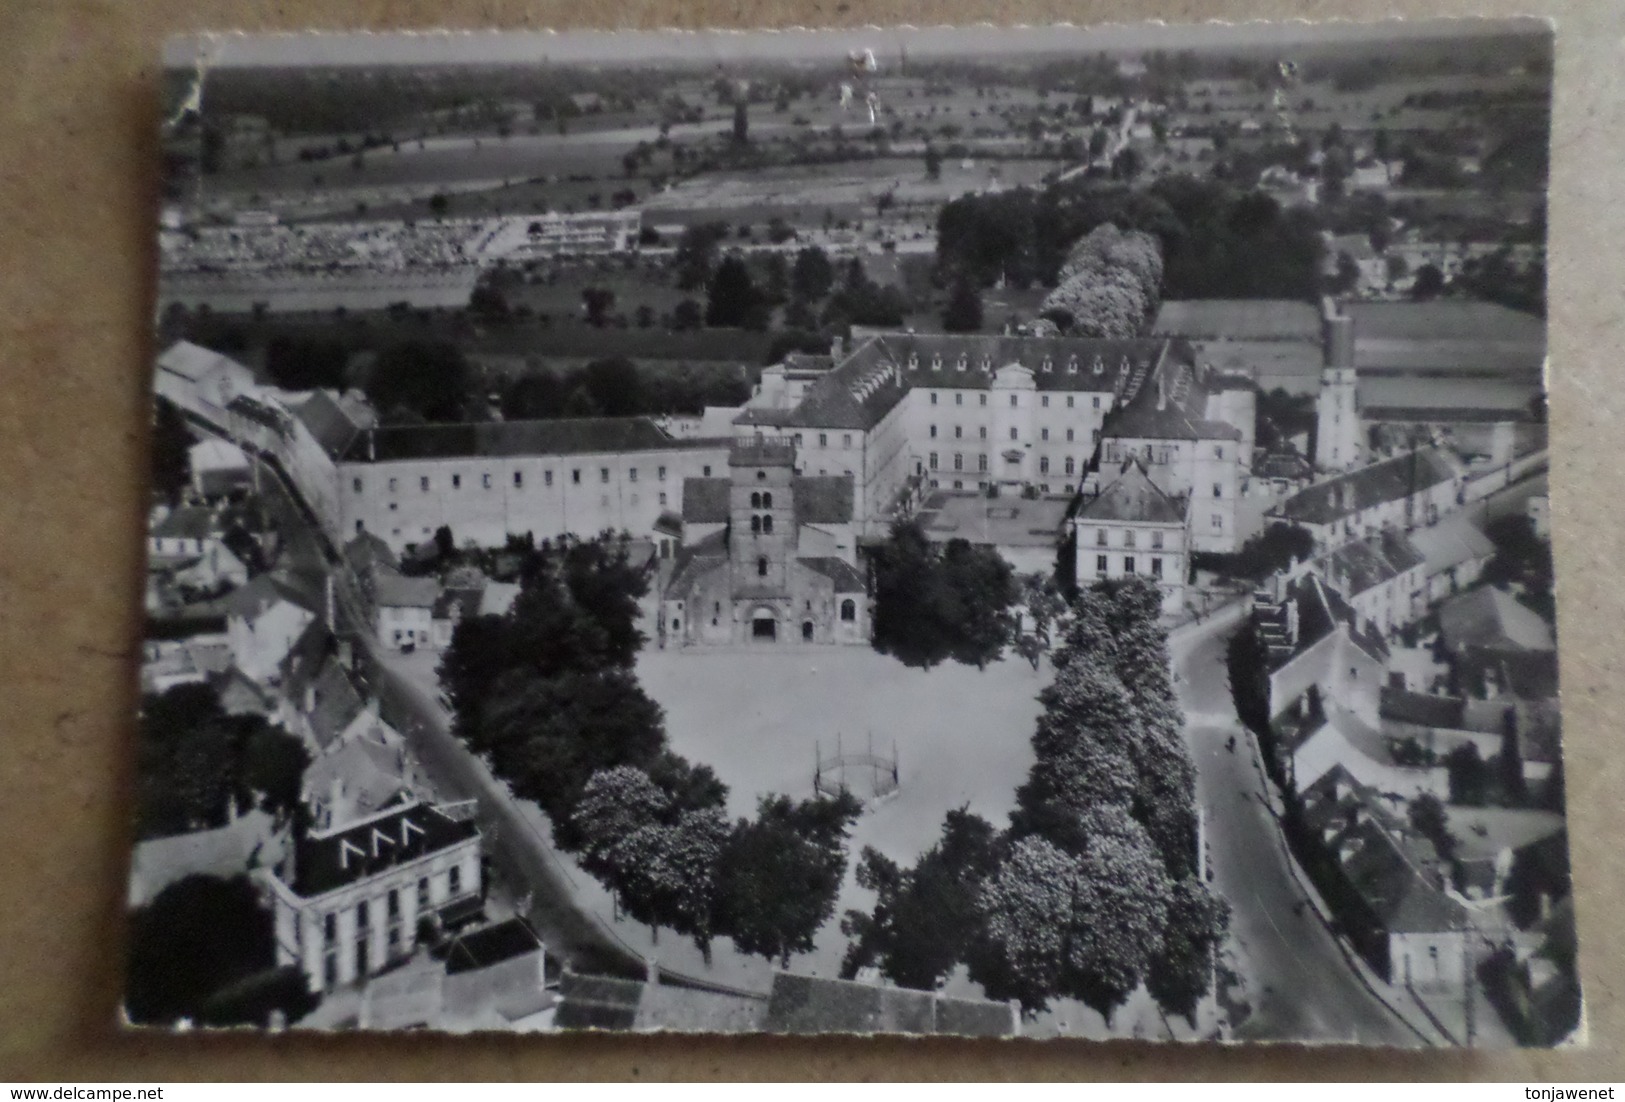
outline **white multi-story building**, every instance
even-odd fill
[[[1150,478],[1141,460],[1135,457],[1122,464],[1121,473],[1096,496],[1086,500],[1073,519],[1076,538],[1076,581],[1081,588],[1102,580],[1138,577],[1152,580],[1161,591],[1164,614],[1178,613],[1183,605],[1188,563],[1185,502],[1164,493]]]
[[[291,861],[258,874],[271,899],[279,964],[299,966],[312,992],[323,992],[358,982],[386,970],[413,954],[423,919],[450,929],[481,915],[483,900],[480,836],[474,819],[455,808],[442,808],[409,801],[331,830],[313,831],[297,841]]]
[[[726,472],[729,441],[698,438],[674,439],[646,418],[599,418],[594,419],[382,427],[361,433],[337,463],[340,530],[347,538],[364,531],[380,537],[396,552],[430,540],[441,526],[449,527],[458,544],[470,540],[485,546],[501,545],[509,535],[531,535],[538,541],[569,533],[590,537],[606,530],[648,534],[664,512],[680,512],[684,479],[719,477]]]

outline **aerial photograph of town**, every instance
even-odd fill
[[[552,1032],[881,1033],[1478,1048],[1585,1043],[1565,812],[1548,485],[1546,263],[1553,32],[1536,19],[1374,23],[523,34],[198,36],[166,49],[142,660],[123,1021],[138,1027]]]

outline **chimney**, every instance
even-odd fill
[[[368,462],[376,462],[375,431],[369,427],[367,434],[367,440]]]
[[[838,335],[832,338],[830,355],[834,361],[838,362],[844,358],[845,352],[845,339]]]
[[[650,957],[645,960],[646,970],[645,982],[647,987],[659,987],[661,980],[661,968],[656,958]]]
[[[1289,596],[1286,605],[1287,633],[1290,644],[1294,647],[1298,645],[1300,625],[1298,605],[1296,599]]]

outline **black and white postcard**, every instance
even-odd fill
[[[1474,1047],[1584,1043],[1564,796],[1544,386],[1552,29],[1541,21],[1485,21],[762,32],[209,36],[170,43],[165,59],[150,508],[125,1018],[138,1026],[385,1030],[868,1033]]]

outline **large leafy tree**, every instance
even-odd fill
[[[155,399],[151,447],[152,484],[154,493],[173,504],[190,482],[190,465],[189,450],[192,443],[192,435],[178,409],[165,398]]]
[[[830,292],[834,284],[834,270],[827,253],[822,249],[815,246],[801,249],[797,252],[791,272],[791,288],[797,298],[806,301],[821,299]]]
[[[767,305],[745,261],[737,255],[730,255],[719,263],[709,284],[705,324],[712,327],[763,328],[766,319]]]
[[[851,795],[844,793],[834,798],[819,798],[796,803],[784,796],[763,797],[754,820],[739,820],[728,840],[719,866],[718,931],[729,934],[740,951],[774,960],[786,968],[793,954],[812,950],[815,932],[831,917],[845,871],[847,833],[862,807]]]
[[[970,977],[981,985],[989,998],[1016,999],[1027,1012],[1040,1012],[1062,991],[1067,937],[1073,914],[1073,887],[1078,871],[1077,859],[1038,836],[1016,841],[1008,858],[983,885],[978,901],[981,921],[978,933],[967,954]]]
[[[134,1024],[169,1025],[183,1019],[199,1021],[212,997],[227,987],[276,966],[271,913],[262,907],[256,889],[245,876],[226,881],[212,876],[189,876],[165,888],[148,905],[131,913],[124,1010]]]
[[[946,815],[941,838],[911,869],[903,869],[871,847],[865,847],[857,871],[858,885],[878,895],[871,914],[849,909],[843,919],[842,930],[851,940],[842,965],[842,976],[851,979],[860,968],[873,965],[898,986],[934,990],[964,956],[979,924],[977,901],[982,880],[997,867],[996,836],[991,824],[961,808]]]
[[[1013,634],[1014,619],[1010,611],[1017,589],[1012,569],[991,549],[974,547],[964,540],[953,540],[940,550],[928,540],[917,521],[902,521],[895,523],[887,541],[875,549],[872,557],[875,585],[874,644],[877,650],[894,655],[906,664],[928,668],[950,658],[980,667],[998,659]]]

